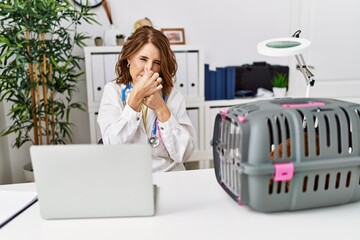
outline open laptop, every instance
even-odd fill
[[[87,145],[53,145],[31,146],[30,153],[34,170],[35,182],[38,194],[41,216],[46,219],[83,218],[114,217],[141,216],[150,216],[155,214],[154,197],[154,191],[152,179],[152,164],[151,149],[148,144],[98,145]]]

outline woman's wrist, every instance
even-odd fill
[[[155,111],[156,114],[158,119],[160,122],[164,122],[168,121],[171,115],[171,113],[166,105],[163,105],[165,106]]]
[[[141,111],[141,106],[143,99],[144,98],[138,97],[136,93],[131,93],[130,97],[129,98],[128,104],[134,111],[139,112]]]

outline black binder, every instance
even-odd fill
[[[289,67],[280,65],[272,65],[265,62],[253,62],[253,64],[245,64],[240,66],[236,66],[236,92],[249,92],[247,91],[255,92],[255,95],[258,88],[264,88],[268,90],[272,91],[272,79],[275,74],[280,73],[284,73],[287,77],[289,74]]]

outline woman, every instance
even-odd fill
[[[170,47],[169,41],[161,32],[147,25],[136,30],[123,45],[122,52],[116,65],[117,80],[106,84],[100,105],[98,120],[104,144],[118,144],[149,143],[153,148],[153,172],[164,171],[185,170],[183,162],[187,161],[193,152],[195,144],[195,132],[186,111],[185,100],[182,94],[174,88],[173,81],[177,68],[175,56]]]

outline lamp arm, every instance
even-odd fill
[[[315,81],[313,73],[309,70],[302,55],[303,54],[298,54],[300,55],[295,55],[297,61],[299,66],[299,69],[302,73],[305,79],[307,85],[312,86],[314,85]]]

